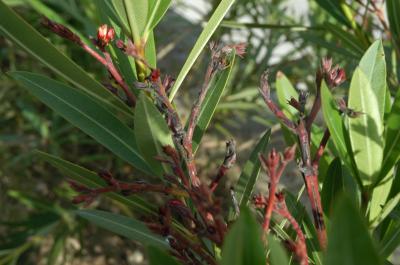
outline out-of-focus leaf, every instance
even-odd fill
[[[377,178],[380,171],[383,155],[383,133],[384,129],[383,122],[383,112],[381,115],[377,98],[384,98],[385,94],[385,90],[379,91],[374,91],[368,78],[360,68],[357,68],[352,78],[349,94],[348,107],[362,113],[359,117],[351,118],[349,120],[349,133],[355,161],[362,181],[364,185],[369,185]]]
[[[163,251],[155,247],[150,246],[147,251],[150,264],[151,265],[178,265],[181,263],[179,263],[172,257]]]
[[[242,208],[241,213],[239,218],[232,227],[225,238],[222,253],[221,265],[235,265],[262,264],[266,264],[266,257],[263,243],[261,239],[261,228],[252,215],[248,208]]]
[[[59,170],[69,178],[77,182],[90,188],[99,188],[107,186],[106,182],[102,179],[94,172],[60,158],[41,151],[37,151],[38,156],[45,161],[49,163],[53,166]],[[125,205],[141,212],[145,214],[155,214],[156,209],[153,208],[143,200],[136,196],[125,196],[112,192],[114,193],[107,193],[106,196]]]
[[[278,240],[271,235],[269,235],[268,238],[268,245],[270,252],[269,257],[270,255],[270,264],[273,265],[283,265],[290,264],[288,256],[286,252]]]
[[[342,29],[337,25],[332,24],[327,22],[324,25],[326,28],[328,30],[334,35],[335,39],[340,40],[340,41],[343,46],[342,48],[350,51],[356,56],[359,58],[363,55],[364,51],[368,48],[365,45],[352,34]]]
[[[342,118],[339,111],[335,100],[334,99],[325,82],[323,80],[321,88],[321,102],[325,123],[326,123],[331,135],[331,139],[332,139],[338,151],[339,156],[348,168],[353,172],[355,171],[355,167],[350,157],[351,151],[346,142],[347,132],[345,129]],[[358,177],[357,175],[353,177]]]
[[[343,12],[341,8],[342,1],[340,0],[316,0],[316,2],[339,22],[343,24],[348,26],[350,25],[348,20],[346,16]]]
[[[237,196],[238,202],[242,207],[246,205],[251,196],[256,182],[259,175],[261,166],[260,161],[258,155],[265,152],[267,146],[271,135],[271,130],[266,131],[254,148],[248,160],[245,164],[242,172],[235,187],[236,194]]]
[[[34,29],[1,1],[0,2],[0,30],[4,35],[24,49],[27,52],[47,66],[51,70],[87,94],[106,108],[114,112],[122,113],[127,117],[132,117],[132,112],[123,102],[118,99],[110,92],[67,57],[60,52]]]
[[[366,225],[358,210],[347,197],[343,196],[336,203],[332,216],[332,220],[328,235],[328,245],[325,262],[326,265],[335,265],[339,264],[344,265],[356,265],[360,264],[367,265],[377,265],[382,264],[380,258],[371,238]]]
[[[198,38],[190,53],[178,76],[172,89],[171,90],[169,98],[172,100],[180,87],[186,76],[196,60],[207,43],[228,11],[234,2],[234,0],[222,0],[214,12],[205,26],[202,32]]]
[[[235,57],[234,52],[230,59],[230,65],[215,77],[213,81],[211,82],[209,90],[207,93],[200,110],[198,121],[194,132],[193,139],[193,149],[196,153],[202,137],[206,131],[213,116],[223,93],[225,90],[229,82],[235,61]]]
[[[386,7],[388,19],[390,24],[390,28],[392,35],[397,43],[400,39],[400,2],[397,0],[387,0],[386,3]]]
[[[136,139],[138,139],[137,144],[141,154],[157,175],[157,176],[162,177],[167,167],[163,167],[162,163],[155,159],[156,156],[163,155],[163,146],[174,146],[169,128],[160,112],[157,109],[145,93],[141,93],[135,110],[134,130]]]
[[[158,247],[165,249],[169,247],[166,240],[157,235],[153,234],[143,223],[132,218],[104,211],[89,209],[87,210],[82,210],[76,211],[76,214],[83,218],[100,227],[122,236],[139,242],[146,245],[150,245]]]
[[[68,235],[64,232],[60,232],[55,238],[52,246],[48,255],[47,262],[48,265],[51,265],[58,264],[57,261],[62,253],[66,242],[67,236]]]
[[[23,84],[27,90],[37,97],[44,103],[57,112],[71,123],[79,128],[122,159],[128,162],[136,168],[150,174],[153,172],[138,151],[133,131],[125,125],[116,117],[86,95],[66,85],[43,76],[26,72],[14,72],[10,75]]]

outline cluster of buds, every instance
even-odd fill
[[[320,78],[323,77],[327,83],[329,87],[333,88],[338,86],[341,84],[346,80],[346,76],[345,72],[343,68],[341,68],[337,65],[332,68],[333,63],[331,58],[323,58],[322,61],[321,69],[318,71],[317,76],[320,75]]]
[[[104,24],[100,26],[97,31],[97,38],[96,43],[99,47],[103,48],[105,47],[114,39],[115,35],[115,30],[111,27],[105,24]]]

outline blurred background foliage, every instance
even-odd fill
[[[145,260],[139,246],[102,230],[94,233],[95,228],[87,226],[73,217],[74,206],[70,203],[71,192],[61,174],[44,162],[37,159],[33,151],[39,149],[94,170],[107,169],[126,179],[130,176],[132,169],[117,159],[110,156],[109,152],[17,86],[6,74],[10,70],[31,70],[55,77],[47,68],[12,43],[0,35],[1,83],[0,97],[0,264],[144,264]],[[269,67],[273,81],[278,70],[283,72],[297,89],[307,89],[313,94],[315,73],[322,57],[330,56],[350,74],[363,53],[376,38],[383,38],[388,68],[388,85],[393,95],[398,87],[400,48],[399,0],[378,1],[364,0],[355,1],[333,0],[238,0],[212,39],[226,43],[246,42],[248,46],[245,58],[238,61],[231,80],[198,155],[202,178],[209,178],[208,172],[214,171],[224,152],[225,140],[233,136],[238,143],[239,160],[236,169],[231,170],[226,186],[238,176],[239,168],[265,126],[272,127],[273,137],[271,146],[278,146],[282,141],[278,123],[269,113],[258,94],[258,81],[261,73]],[[106,71],[78,47],[52,34],[40,26],[40,19],[44,15],[58,22],[68,25],[82,36],[93,36],[101,22],[97,1],[87,0],[7,0],[7,4],[11,5],[20,15],[68,56],[102,81],[108,80]],[[201,31],[202,21],[207,20],[219,1],[175,1],[156,30],[155,35],[159,67],[163,73],[177,75],[198,35]],[[177,97],[177,104],[185,110],[189,107],[202,80],[209,53],[203,52],[185,81]],[[113,205],[125,213],[129,216],[129,210]],[[288,183],[289,188],[301,182],[300,177],[298,182]],[[110,203],[104,199],[101,203],[106,205]],[[341,89],[346,89],[349,85],[345,83]]]

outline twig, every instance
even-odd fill
[[[266,104],[274,115],[284,123],[287,127],[293,131],[294,131],[296,127],[294,123],[288,119],[281,109],[277,107],[275,103],[271,100],[270,91],[270,87],[268,81],[268,75],[269,75],[268,71],[267,71],[262,74],[260,84],[260,91]]]
[[[323,155],[325,148],[330,137],[330,133],[328,129],[326,129],[322,138],[319,146],[315,154],[312,165],[315,171],[317,172],[318,170],[319,163],[320,159]]]
[[[280,193],[276,195],[277,199],[277,203],[275,204],[274,211],[280,215],[284,218],[286,218],[292,226],[295,231],[296,231],[297,237],[295,252],[295,253],[299,260],[301,265],[309,265],[308,260],[306,244],[305,237],[299,225],[295,219],[293,217],[289,211],[286,204],[284,194]]]

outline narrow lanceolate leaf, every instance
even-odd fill
[[[235,265],[262,264],[266,264],[266,257],[263,243],[261,239],[261,228],[252,215],[248,208],[243,208],[239,218],[231,228],[226,237],[224,243],[222,250],[222,258],[220,264],[223,265]]]
[[[77,127],[100,143],[122,159],[126,161],[136,168],[150,174],[153,172],[138,151],[133,131],[124,124],[112,114],[86,95],[66,85],[43,76],[27,72],[14,72],[10,75],[20,82],[26,89],[43,102],[58,113],[72,124]]]
[[[384,99],[385,90],[379,91],[374,91],[368,78],[360,68],[357,68],[352,78],[349,94],[348,107],[362,113],[359,117],[349,119],[349,133],[355,161],[363,184],[368,185],[372,183],[378,176],[380,170],[383,157],[383,133],[384,129],[383,122],[383,114],[381,114],[378,102],[378,98]]]
[[[178,263],[175,259],[165,252],[161,250],[158,248],[150,246],[148,249],[147,254],[148,252],[148,257],[150,264],[151,265],[178,265],[181,263]]]
[[[371,238],[366,225],[357,208],[352,204],[351,200],[344,196],[337,201],[332,220],[328,234],[328,247],[324,264],[329,265],[335,265],[339,264],[344,265],[356,265],[360,264],[367,265],[378,265],[382,264],[380,258]]]
[[[339,194],[343,193],[344,187],[344,183],[341,163],[340,159],[336,157],[329,166],[328,170],[327,175],[324,180],[323,186],[321,194],[321,198],[324,212],[327,216],[330,216],[330,213],[333,208],[333,205],[337,198]]]
[[[384,236],[379,245],[380,247],[380,254],[382,258],[386,258],[390,256],[398,247],[400,244],[400,219],[394,219],[392,220],[391,220],[387,229]]]
[[[145,93],[141,93],[135,112],[135,125],[134,130],[136,138],[138,139],[137,144],[140,152],[156,174],[161,177],[166,170],[163,168],[163,164],[156,160],[156,156],[163,155],[163,147],[168,145],[173,146],[172,138],[168,127],[163,117]]]
[[[388,116],[387,122],[385,142],[384,155],[381,172],[376,184],[381,180],[386,177],[386,176],[400,158],[400,89],[396,95],[390,114]]]
[[[231,7],[235,0],[222,0],[218,6],[205,26],[202,32],[196,42],[180,72],[172,89],[169,97],[171,101],[177,92],[186,76],[203,49],[213,34],[224,17]]]
[[[196,152],[202,138],[208,127],[217,107],[218,103],[219,103],[223,93],[229,82],[234,65],[235,61],[235,56],[233,52],[230,61],[230,66],[225,69],[215,77],[213,81],[211,82],[209,90],[202,104],[197,124],[194,132],[193,141],[193,148],[194,152]]]
[[[371,225],[372,228],[374,228],[378,226],[392,211],[395,207],[399,205],[400,199],[400,193],[398,193],[385,204],[380,212],[380,213],[376,218]]]
[[[56,168],[67,177],[77,182],[90,188],[99,188],[104,187],[108,184],[103,180],[94,172],[65,160],[47,153],[39,151],[36,152],[39,158],[49,163]],[[136,196],[125,196],[115,193],[107,193],[106,196],[113,200],[117,201],[127,206],[144,214],[155,214],[156,209],[154,209],[144,201]]]
[[[329,23],[325,23],[324,25],[328,31],[329,30],[335,37],[335,39],[339,40],[343,49],[347,49],[350,52],[355,56],[360,58],[363,54],[366,48],[360,40],[358,39],[352,34],[342,29],[341,28],[340,26]]]
[[[399,46],[398,42],[400,39],[400,2],[397,0],[387,0],[386,3],[387,14],[390,25],[390,30],[394,38]]]
[[[160,21],[163,18],[171,3],[171,0],[151,0],[149,6],[149,16],[147,22],[146,28],[149,30],[153,30]]]
[[[333,17],[339,22],[343,24],[344,25],[350,25],[349,22],[341,8],[341,1],[339,0],[316,0],[317,3],[324,9]]]
[[[265,132],[253,150],[248,160],[245,164],[243,170],[235,187],[236,195],[240,206],[246,206],[251,196],[260,172],[260,168],[261,166],[259,158],[259,154],[265,152],[268,143],[271,135],[271,129]]]
[[[1,1],[0,2],[0,32],[5,36],[20,46],[27,52],[47,66],[52,71],[86,93],[92,98],[97,101],[105,107],[113,112],[123,113],[128,117],[132,117],[132,112],[123,102],[118,99],[98,82],[89,75],[81,68],[58,50],[32,27]]]
[[[334,99],[325,82],[322,82],[321,89],[321,103],[325,122],[329,130],[333,141],[338,151],[339,156],[345,164],[355,174],[355,178],[357,175],[353,161],[351,159],[351,148],[348,148],[346,137],[348,137],[347,132],[344,126],[343,121],[336,102]]]
[[[162,248],[168,248],[167,241],[159,236],[152,233],[143,223],[132,218],[108,212],[104,211],[96,210],[80,210],[76,211],[77,215],[102,228],[122,236],[136,241],[146,245],[150,245]]]

